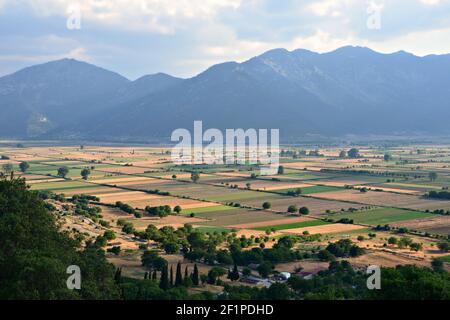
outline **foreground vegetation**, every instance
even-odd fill
[[[149,270],[144,279],[130,279],[121,275],[121,270],[108,263],[101,242],[83,241],[60,229],[56,215],[39,194],[29,190],[23,179],[0,176],[0,299],[213,299],[450,299],[450,275],[436,264],[434,270],[412,266],[400,266],[396,268],[382,268],[382,290],[369,291],[365,285],[366,275],[360,271],[355,271],[347,261],[336,261],[336,258],[357,256],[365,253],[362,249],[348,241],[343,240],[329,245],[322,254],[330,263],[328,270],[319,272],[311,281],[293,275],[287,282],[274,283],[268,288],[262,288],[224,284],[218,281],[228,270],[213,267],[208,274],[203,275],[194,270],[182,272],[182,265],[177,266],[176,274],[169,272],[167,262],[149,249],[142,255],[142,263]],[[305,253],[293,248],[295,239],[283,236],[270,250],[262,247],[248,250],[248,241],[242,238],[229,237],[226,233],[209,235],[194,230],[187,225],[180,229],[168,228],[157,229],[152,227],[137,235],[143,238],[151,239],[170,251],[182,250],[187,260],[204,262],[210,259],[220,259],[222,263],[235,266],[227,272],[229,279],[236,281],[241,277],[237,266],[244,267],[253,262],[259,262],[258,272],[264,277],[273,271],[272,263],[294,261],[305,258]],[[79,265],[82,273],[81,290],[69,290],[66,286],[67,275],[66,270],[69,265]],[[204,292],[195,294],[189,293],[188,288],[198,286],[204,282],[224,287],[221,293]],[[79,209],[83,210],[84,198],[76,197]],[[299,241],[307,241],[309,236],[305,236]],[[113,238],[111,234],[105,233],[105,237]]]

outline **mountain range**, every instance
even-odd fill
[[[241,63],[229,62],[215,65],[194,77],[183,79],[161,73],[150,75],[131,81],[117,73],[83,62],[71,59],[63,59],[29,67],[0,78],[0,138],[67,139],[87,139],[110,141],[138,141],[159,140],[168,142],[171,132],[178,127],[192,130],[194,120],[202,120],[204,128],[279,128],[281,139],[294,139],[309,136],[332,137],[350,135],[446,135],[450,133],[448,122],[450,118],[450,55],[429,55],[422,58],[403,51],[390,54],[378,53],[368,48],[346,46],[330,52],[321,54],[301,49],[295,50],[275,49]]]

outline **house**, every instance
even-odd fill
[[[303,271],[296,273],[295,275],[302,278],[306,280],[310,280],[314,277],[314,273]]]
[[[257,285],[261,285],[267,288],[271,286],[272,282],[270,280],[249,275],[250,276],[245,276],[241,277],[241,281],[244,282],[251,284]]]

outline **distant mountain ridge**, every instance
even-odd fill
[[[282,139],[300,137],[307,135],[334,136],[351,134],[358,135],[422,134],[441,135],[450,133],[447,123],[450,115],[450,55],[434,55],[419,57],[402,51],[390,54],[381,54],[367,48],[348,46],[323,54],[301,49],[290,51],[283,49],[271,50],[242,63],[230,62],[215,65],[196,76],[188,79],[182,79],[163,74],[150,75],[131,81],[117,74],[86,63],[66,59],[27,68],[0,79],[0,137],[28,137],[64,139],[128,140],[167,139],[175,128],[192,128],[193,120],[203,120],[204,126],[222,129],[231,128],[279,128]]]

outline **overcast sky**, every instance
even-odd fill
[[[450,53],[450,0],[272,0],[25,0],[0,0],[0,76],[30,65],[66,57],[87,61],[117,72],[131,79],[135,79],[145,74],[164,72],[177,76],[188,77],[197,74],[213,64],[226,61],[244,61],[267,50],[280,47],[290,49],[303,48],[319,52],[326,52],[345,45],[357,45],[366,46],[381,52],[392,52],[403,50],[419,55]],[[78,11],[80,15],[80,28],[78,29]]]

